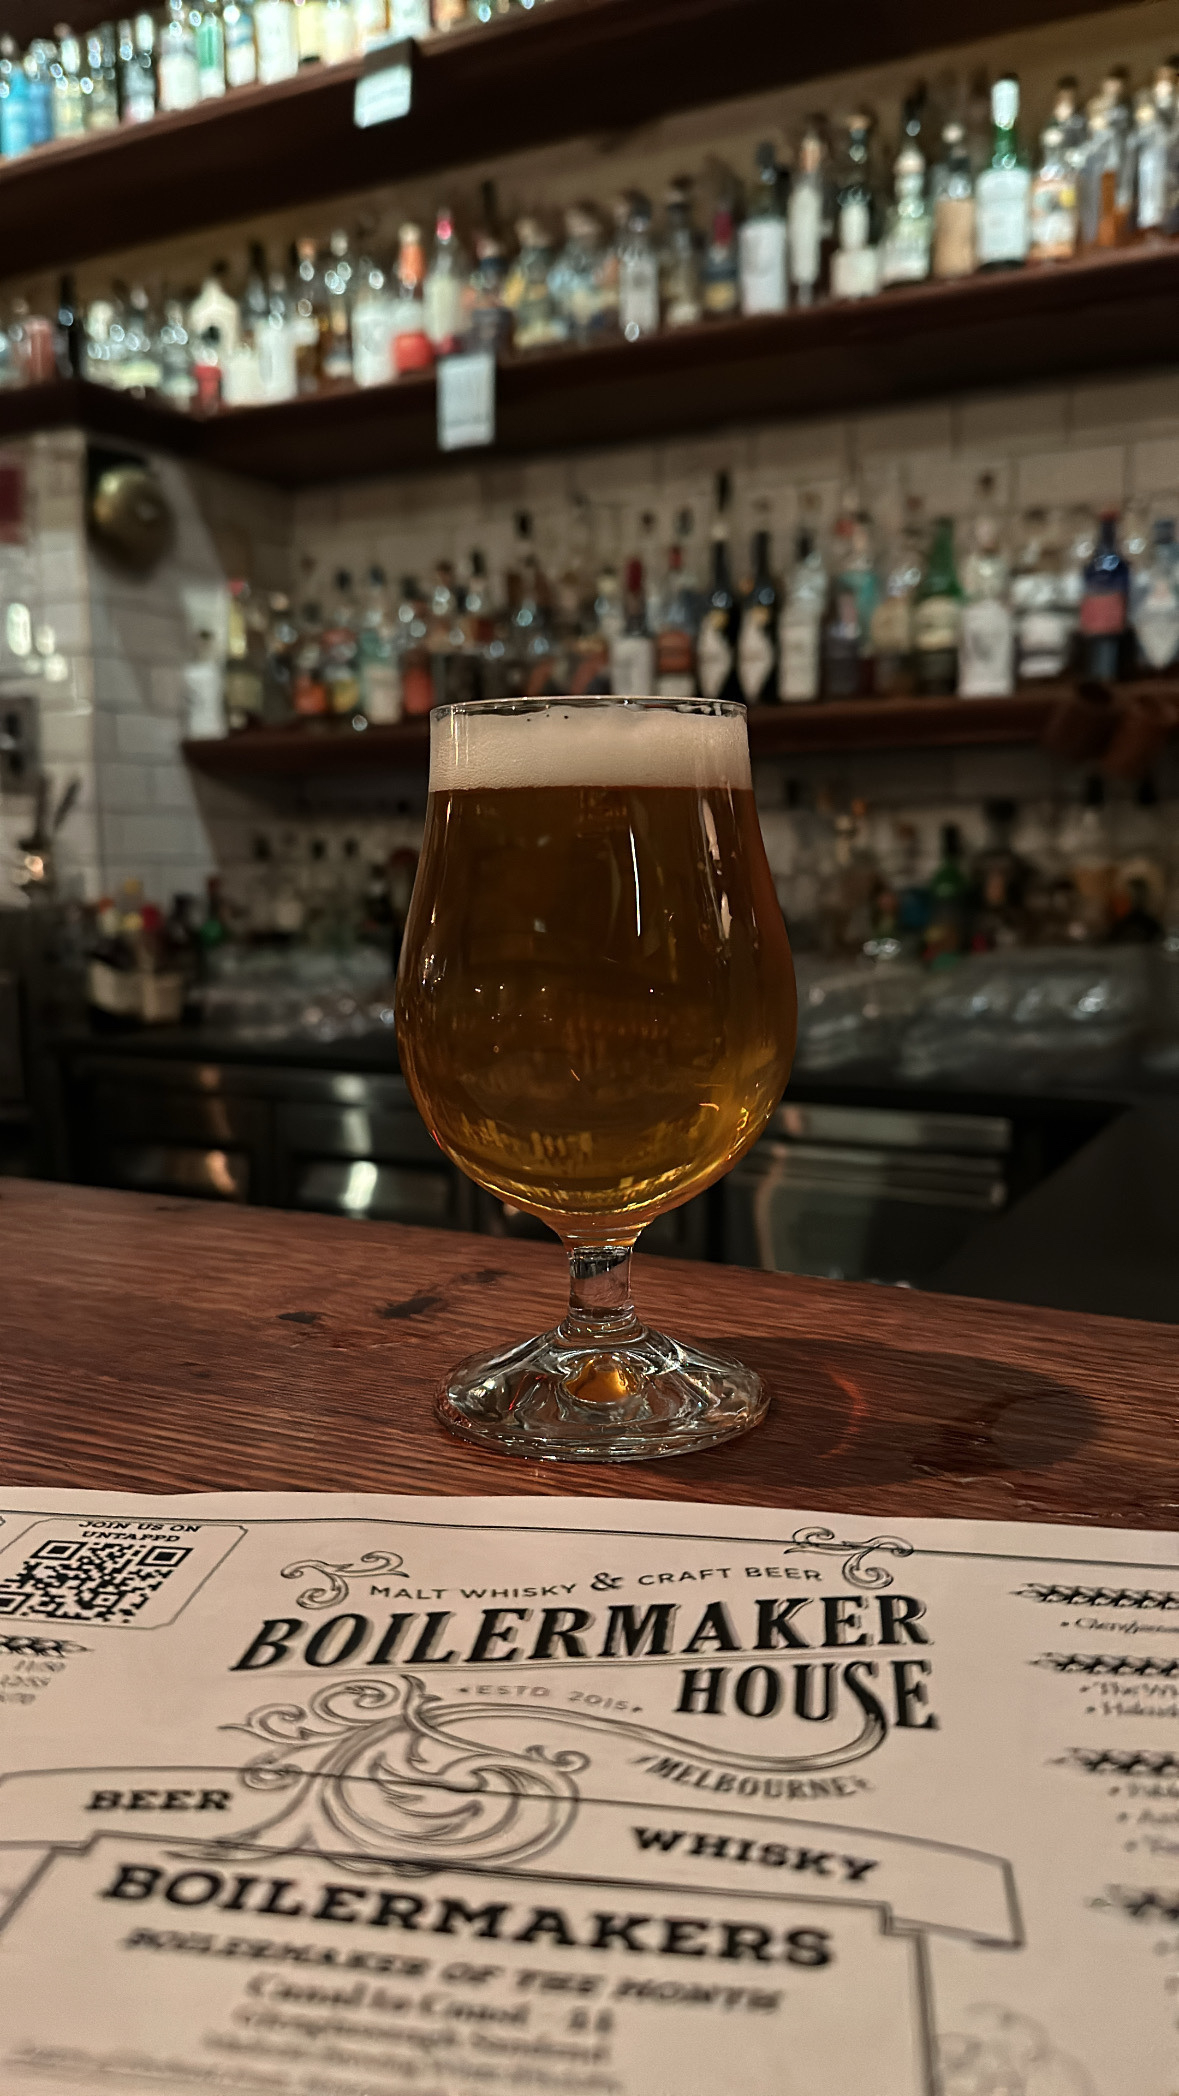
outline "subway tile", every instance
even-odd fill
[[[150,708],[154,713],[182,720],[186,709],[185,673],[182,665],[156,665],[151,667],[148,673]]]
[[[850,438],[854,456],[863,459],[880,452],[922,453],[950,450],[953,434],[951,409],[948,403],[935,402],[898,408],[858,418],[850,424]]]
[[[996,456],[1028,451],[1043,452],[1056,445],[1063,449],[1068,441],[1069,394],[1064,387],[970,397],[955,405],[952,417],[954,444],[962,450],[985,451]]]
[[[163,810],[173,810],[191,814],[198,812],[192,781],[187,769],[177,765],[156,764],[150,767],[149,780],[150,799],[154,807]]]
[[[1153,429],[1179,436],[1179,372],[1147,372],[1128,377],[1108,377],[1073,386],[1071,397],[1071,421],[1076,443],[1090,445],[1110,440],[1131,441]]]
[[[89,764],[93,757],[93,718],[88,710],[48,711],[42,706],[39,710],[39,737],[42,754],[47,762]]]
[[[120,654],[104,652],[91,657],[96,705],[112,710],[145,711],[148,701],[150,672],[144,665],[133,662]]]
[[[176,720],[127,713],[116,716],[116,746],[119,756],[134,760],[160,761],[170,759],[178,761],[179,728]]]
[[[1126,451],[1120,444],[1086,449],[1080,448],[1025,457],[1018,462],[1017,475],[1018,503],[1023,507],[1030,505],[1061,505],[1085,503],[1097,507],[1107,504],[1118,505],[1124,497],[1126,474]]]
[[[1173,494],[1179,490],[1179,437],[1161,437],[1132,445],[1130,454],[1129,487],[1135,496],[1146,498],[1160,494]]]
[[[150,775],[152,768],[144,764],[114,763],[99,763],[96,769],[96,791],[103,810],[114,814],[147,812],[151,803]]]

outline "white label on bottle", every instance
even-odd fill
[[[701,629],[698,645],[698,669],[701,694],[706,698],[717,698],[732,668],[732,649],[722,629],[727,622],[728,613],[714,611],[707,614]]]
[[[362,709],[370,722],[375,725],[394,724],[402,718],[402,697],[400,679],[395,663],[365,662],[361,668]]]
[[[657,264],[653,254],[622,258],[619,276],[619,323],[623,333],[632,339],[638,335],[656,331],[659,325],[659,299]]]
[[[325,62],[330,63],[348,62],[357,54],[359,42],[355,12],[349,0],[344,0],[344,4],[326,9],[324,23]]]
[[[915,605],[913,630],[915,647],[924,652],[939,652],[956,648],[958,644],[960,617],[960,606],[957,599],[947,596],[935,595],[922,600]]]
[[[769,625],[770,614],[764,606],[750,605],[741,622],[737,654],[739,682],[745,699],[752,704],[758,699],[773,668],[774,654]]]
[[[408,114],[412,104],[412,65],[406,57],[401,56],[376,70],[362,74],[355,86],[353,112],[355,128],[366,128],[403,118]]]
[[[257,59],[253,30],[248,16],[243,16],[238,24],[225,24],[225,75],[228,86],[232,88],[253,84],[257,77]]]
[[[289,323],[265,322],[257,330],[256,343],[262,398],[270,402],[296,398],[297,386],[295,353],[296,339],[294,326]]]
[[[1028,170],[1021,168],[997,169],[983,169],[977,178],[975,228],[977,261],[980,266],[987,263],[1018,262],[1026,257],[1029,241],[1029,202],[1031,178]]]
[[[739,263],[742,312],[748,315],[786,310],[788,304],[786,223],[784,219],[775,217],[749,219],[741,228],[739,239]]]
[[[443,274],[432,270],[426,277],[423,295],[423,322],[427,336],[435,345],[453,343],[463,332],[463,284],[457,275]]]
[[[862,247],[853,249],[838,249],[831,259],[831,294],[836,299],[857,299],[875,296],[880,288],[880,251],[874,247]]]
[[[820,267],[822,202],[818,187],[807,184],[797,188],[791,196],[789,207],[789,230],[791,273],[793,280],[800,285],[812,286],[818,281]]]
[[[1158,671],[1168,667],[1179,651],[1179,602],[1174,588],[1160,578],[1152,583],[1137,607],[1134,622],[1140,649],[1147,663]]]
[[[298,70],[297,24],[294,9],[288,0],[255,0],[254,21],[257,49],[257,72],[260,83],[270,84],[295,75]]]
[[[1071,635],[1074,622],[1065,611],[1048,607],[1030,610],[1020,618],[1018,627],[1019,669],[1021,677],[1031,679],[1055,679],[1064,673],[1067,663]]]
[[[969,603],[962,609],[959,646],[959,695],[965,698],[1009,695],[1013,688],[1013,622],[1008,606],[996,599],[984,599]]]
[[[997,128],[1009,130],[1014,128],[1019,112],[1019,82],[1014,76],[1003,76],[993,84],[991,92],[992,121]]]
[[[820,621],[817,611],[807,607],[787,608],[780,624],[780,651],[779,694],[784,701],[793,702],[812,700],[818,698],[820,651]]]
[[[1077,216],[1075,209],[1061,201],[1059,192],[1043,192],[1032,193],[1029,222],[1030,248],[1037,253],[1055,256],[1071,253],[1076,244]]]
[[[194,52],[182,50],[172,52],[165,49],[161,54],[158,68],[160,108],[162,112],[173,112],[196,106],[200,98],[200,74]]]
[[[441,359],[437,367],[437,423],[439,449],[444,450],[491,444],[495,436],[495,358],[489,350]]]
[[[1139,228],[1146,229],[1162,225],[1166,209],[1167,171],[1167,142],[1165,135],[1157,141],[1153,140],[1138,154],[1137,179],[1138,192],[1136,217]]]
[[[653,695],[655,675],[655,643],[648,635],[623,634],[615,638],[610,644],[610,672],[612,692],[616,695],[641,697]]]
[[[394,37],[422,39],[430,34],[432,25],[431,21],[430,0],[391,0],[390,11],[390,31]]]
[[[930,249],[930,221],[924,218],[916,221],[900,220],[895,223],[881,249],[881,280],[884,285],[925,280],[929,273]]]
[[[392,351],[393,333],[393,306],[384,299],[378,298],[355,305],[352,319],[352,347],[354,380],[358,387],[370,387],[390,382],[395,376]]]
[[[861,198],[850,198],[841,205],[839,215],[839,244],[842,251],[850,253],[868,248],[870,231],[870,215],[867,201]]]

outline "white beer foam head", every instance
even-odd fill
[[[432,718],[430,791],[497,790],[527,787],[679,787],[750,790],[751,778],[746,725],[743,715],[617,704],[581,706],[554,701],[543,710],[514,713],[489,709],[437,713]]]

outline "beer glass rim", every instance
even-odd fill
[[[560,708],[592,709],[597,708],[628,707],[654,712],[671,712],[693,714],[708,717],[747,718],[747,708],[743,702],[699,697],[668,697],[616,694],[578,694],[541,697],[509,697],[455,702],[438,705],[431,709],[431,722],[470,716],[513,715],[541,713]]]

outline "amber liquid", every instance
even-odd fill
[[[483,1188],[547,1221],[571,1242],[619,1241],[712,1183],[753,1143],[780,1100],[794,1048],[797,1006],[789,945],[767,865],[752,792],[726,789],[542,787],[433,794],[398,979],[398,1033],[403,1069],[421,1111],[442,1149]]]

